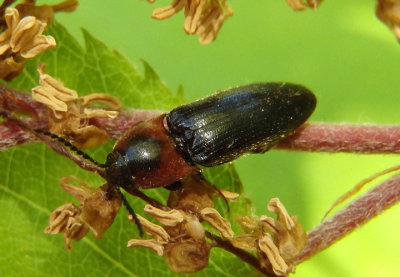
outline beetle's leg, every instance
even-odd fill
[[[129,193],[140,198],[147,203],[153,206],[164,210],[166,209],[165,205],[164,205],[158,201],[146,195],[138,189],[133,187],[133,186],[128,187],[128,186],[122,188]]]
[[[132,207],[130,205],[124,195],[121,191],[119,187],[116,187],[115,189],[119,194],[121,197],[123,203],[127,210],[134,220],[136,225],[137,225],[139,232],[141,237],[143,237],[143,231],[142,226]]]
[[[181,181],[182,180],[179,180],[175,182],[164,187],[166,189],[172,191],[176,191],[182,189],[183,185]]]

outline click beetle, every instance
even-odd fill
[[[259,83],[228,89],[189,104],[177,107],[167,114],[162,115],[150,120],[138,123],[125,132],[123,136],[117,141],[112,152],[108,155],[105,165],[107,181],[113,185],[127,189],[131,186],[144,189],[159,187],[165,187],[192,173],[200,171],[198,166],[211,167],[232,161],[246,153],[264,153],[284,138],[291,134],[306,121],[313,111],[316,105],[316,98],[311,91],[302,86],[288,83]]]

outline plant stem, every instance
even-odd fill
[[[303,250],[298,256],[295,261],[295,264],[298,264],[317,254],[356,229],[384,211],[400,201],[400,174],[397,174],[372,189],[351,203],[346,207],[333,216],[323,222],[308,233],[308,239],[307,244]]]
[[[368,154],[379,153],[400,153],[400,125],[383,125],[361,124],[353,124],[343,123],[339,124],[325,123],[306,123],[291,136],[281,142],[277,145],[277,149],[283,149],[314,152],[343,152]]]
[[[320,152],[338,152],[361,153],[367,154],[376,153],[400,153],[400,125],[378,125],[358,124],[306,123],[293,134],[282,141],[276,147],[276,149],[282,149],[299,151]],[[17,112],[30,113],[40,122],[36,122],[32,119],[29,124],[41,124],[46,120],[48,109],[41,104],[33,100],[30,96],[0,84],[0,108],[10,111]],[[129,109],[121,111],[119,116],[115,119],[103,118],[96,118],[90,119],[89,123],[107,131],[110,137],[117,140],[124,132],[138,122],[153,118],[163,113],[163,111],[153,110],[141,110]],[[4,123],[0,123],[0,147],[4,148],[15,145],[33,141],[34,137],[24,134],[20,132],[10,137],[16,126],[9,126]]]
[[[67,157],[83,169],[90,171],[95,172],[101,176],[101,177],[105,178],[106,174],[104,169],[83,158],[75,153],[71,152],[68,148],[45,135],[41,133],[35,132],[33,127],[26,122],[15,117],[12,114],[5,110],[0,109],[0,116],[18,126],[18,130],[22,130],[34,137],[35,137],[44,143],[50,148],[54,151],[62,155]],[[16,126],[13,127],[16,128]]]

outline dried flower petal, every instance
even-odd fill
[[[225,199],[230,200],[232,201],[237,199],[239,196],[239,194],[234,192],[228,191],[223,189],[219,189],[219,190]]]
[[[2,55],[0,62],[2,67],[0,77],[6,80],[9,80],[16,76],[22,69],[27,58],[31,58],[36,56],[46,50],[54,48],[56,45],[54,38],[50,36],[44,36],[43,33],[47,25],[33,16],[20,16],[18,10],[13,8],[7,8],[5,12],[4,17],[7,27],[0,35],[0,55]],[[7,65],[11,66],[7,69]],[[20,64],[17,67],[16,64]]]
[[[81,209],[70,202],[59,207],[50,215],[49,220],[50,225],[45,228],[44,232],[48,234],[53,234],[64,233],[65,246],[69,251],[71,248],[71,240],[77,241],[83,238],[87,233],[89,229],[87,225],[82,222],[80,218]]]
[[[308,7],[315,9],[321,4],[322,0],[286,0],[286,2],[293,10],[298,11],[303,10]]]
[[[19,74],[23,69],[24,68],[24,64],[23,63],[19,63],[15,61],[13,56],[11,56],[5,59],[1,60],[0,61],[0,78],[6,81],[9,81]]]
[[[128,242],[128,247],[144,247],[152,249],[159,255],[164,255],[171,269],[176,272],[185,273],[192,273],[200,270],[207,266],[211,246],[205,241],[205,232],[196,215],[179,210],[174,209],[169,211],[158,209],[150,205],[146,205],[144,210],[164,225],[163,227],[157,225],[150,222],[139,215],[137,215],[145,231],[154,238],[150,240],[139,240],[133,239]]]
[[[88,126],[77,128],[75,128],[73,143],[78,146],[78,148],[82,149],[91,148],[91,147],[104,144],[107,140],[108,139],[108,135],[106,131],[98,128],[98,127],[92,125],[88,125]],[[66,129],[54,132],[55,133],[65,133],[63,132],[69,133],[65,130]],[[53,128],[51,128],[51,131],[57,130],[57,127]],[[70,123],[75,123],[71,121]]]
[[[76,91],[66,88],[62,82],[54,79],[49,75],[41,72],[39,82],[40,85],[32,89],[32,95],[33,99],[44,104],[53,110],[54,112],[59,111],[63,112],[67,112],[68,108],[67,102],[71,102],[77,100],[78,98]]]
[[[193,273],[203,269],[207,267],[209,258],[210,251],[210,247],[205,241],[201,242],[196,241],[196,242],[187,241],[183,242],[171,242],[166,245],[164,249],[164,256],[170,268],[174,271],[180,273]]]
[[[269,211],[277,214],[277,220],[283,223],[287,229],[290,229],[294,228],[295,224],[293,221],[291,217],[287,212],[285,208],[278,198],[272,198],[269,202],[267,206],[267,208]]]
[[[35,35],[44,31],[46,24],[39,21],[33,16],[26,16],[21,19],[18,23],[16,27],[12,31],[12,35],[10,41],[10,45],[13,50],[13,52],[17,52],[21,51],[22,47],[29,43],[29,41],[33,39]]]
[[[160,226],[149,221],[143,217],[139,215],[137,215],[138,218],[144,230],[150,235],[155,238],[156,241],[161,244],[163,243],[167,243],[170,238],[169,234]],[[132,222],[134,222],[134,220],[130,214],[128,219]]]
[[[261,217],[260,215],[260,222],[261,222],[263,227],[267,228],[267,229],[275,234],[277,234],[279,231],[277,225],[277,221],[274,219],[270,217],[262,215]]]
[[[285,276],[290,272],[292,272],[292,268],[291,268],[286,264],[284,259],[281,256],[279,251],[277,247],[274,243],[271,235],[267,233],[259,239],[258,244],[261,251],[266,257],[268,262],[272,265],[272,268],[275,274],[279,276]]]
[[[75,216],[80,214],[80,209],[71,202],[69,202],[59,207],[55,210],[52,213],[49,218],[49,222],[50,224],[49,226],[45,228],[44,232],[50,234],[56,234],[65,232],[68,222],[68,218],[71,217],[75,217]]]
[[[186,0],[182,1],[183,0],[174,0],[169,6],[162,8],[156,9],[153,11],[152,18],[159,19],[159,20],[166,19],[174,15],[180,11],[184,7]],[[149,1],[148,2],[152,3],[155,1]]]
[[[234,234],[231,228],[229,221],[221,216],[218,211],[212,208],[206,208],[202,210],[201,209],[201,214],[202,218],[206,221],[215,229],[220,233],[223,238],[232,238]]]
[[[162,210],[148,204],[144,207],[144,211],[161,223],[166,226],[175,226],[180,223],[182,223],[184,219],[183,215],[179,211],[174,209],[167,211]]]
[[[230,241],[234,247],[235,245],[235,247],[249,251],[256,251],[257,249],[257,245],[255,237],[252,235],[240,235],[242,236],[237,236],[230,240]]]
[[[56,46],[56,42],[54,38],[50,36],[36,36],[32,41],[31,45],[27,48],[21,49],[21,56],[27,59],[32,58],[38,55],[48,49],[52,49]]]
[[[395,34],[398,41],[400,42],[400,1],[398,0],[378,0],[378,3],[376,9],[376,16],[390,28]]]
[[[128,248],[137,247],[142,247],[150,249],[154,251],[157,255],[162,256],[164,253],[164,248],[160,243],[153,239],[147,240],[143,240],[131,239],[130,241],[129,239],[127,246]]]
[[[113,222],[121,204],[121,200],[118,194],[114,192],[108,192],[108,185],[105,185],[97,189],[92,187],[85,181],[73,176],[66,176],[61,179],[60,186],[75,197],[81,203],[79,219],[83,222],[93,231],[95,238],[101,238],[103,233],[106,231]],[[78,186],[71,183],[71,181],[78,183]]]
[[[116,215],[121,205],[121,200],[118,194],[111,195],[107,191],[107,185],[101,187],[84,200],[82,209],[81,220],[87,224],[94,234],[95,238],[101,238],[103,233],[110,227],[113,222]]]
[[[258,231],[259,227],[258,221],[256,219],[248,217],[249,216],[238,216],[236,219],[246,234],[247,233],[252,233],[256,231]]]
[[[40,53],[38,50],[42,50],[42,52],[48,49],[54,48],[56,45],[54,38],[47,36],[42,35],[47,25],[46,23],[42,22],[36,18],[32,16],[28,16],[24,17],[20,20],[16,15],[15,8],[14,11],[9,12],[11,18],[14,20],[18,19],[19,20],[17,24],[14,22],[10,22],[8,28],[11,26],[10,42],[9,43],[11,48],[14,53],[21,52],[22,57],[26,58],[30,58],[35,56]],[[30,56],[24,56],[24,53],[30,53]],[[32,50],[35,48],[36,50]],[[32,54],[36,53],[36,55]]]
[[[103,104],[106,108],[114,111],[120,109],[122,105],[118,98],[106,94],[100,93],[93,93],[86,96],[80,97],[82,104],[83,107],[87,107],[92,104],[95,103],[99,103]]]
[[[83,111],[84,115],[88,118],[100,117],[111,118],[116,118],[119,114],[119,112],[117,111],[107,111],[99,109],[91,109],[85,108]]]
[[[286,262],[290,262],[304,247],[307,240],[307,236],[305,231],[299,223],[296,216],[288,214],[286,210],[278,198],[274,198],[269,201],[268,208],[271,212],[277,213],[277,221],[269,217],[263,216],[259,219],[263,225],[275,234],[275,242],[279,249],[281,255]]]
[[[78,241],[83,238],[87,234],[88,230],[89,230],[87,225],[82,222],[79,221],[75,221],[73,218],[69,218],[68,223],[66,230],[64,234],[64,239],[67,250],[71,250],[71,240]]]
[[[59,184],[61,188],[69,193],[73,196],[82,204],[83,204],[86,198],[96,191],[96,188],[95,188],[91,186],[85,181],[81,179],[71,175],[70,176],[66,176],[62,177]],[[70,183],[73,181],[77,183],[77,185]]]
[[[39,85],[32,89],[32,93],[33,99],[44,104],[52,110],[48,120],[49,131],[60,136],[68,136],[68,140],[76,146],[81,149],[87,148],[103,144],[107,141],[108,137],[107,132],[93,125],[89,125],[89,119],[95,117],[103,117],[114,118],[118,116],[121,105],[118,99],[108,95],[97,93],[92,94],[79,98],[77,92],[64,86],[62,82],[45,73],[44,66],[42,64],[37,67],[40,74]],[[106,108],[94,107],[90,107],[94,104],[101,104]]]
[[[306,7],[307,9],[307,4],[302,0],[286,0],[286,2],[293,10],[297,11],[304,10]]]
[[[174,15],[184,8],[185,10],[185,16],[184,29],[187,34],[199,34],[199,43],[205,44],[209,43],[215,39],[224,21],[228,18],[233,15],[233,10],[227,5],[225,0],[175,0],[168,6],[154,10],[152,17],[160,20],[172,17]]]

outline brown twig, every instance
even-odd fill
[[[35,137],[44,143],[50,148],[54,151],[60,154],[69,158],[70,159],[83,169],[90,171],[95,172],[104,178],[106,177],[105,170],[101,168],[95,164],[90,162],[86,159],[83,158],[79,155],[70,151],[67,147],[60,143],[54,143],[54,140],[45,135],[41,133],[35,132],[32,126],[27,124],[25,121],[19,119],[14,116],[9,112],[5,110],[0,110],[0,116],[15,124],[13,128],[19,128]]]
[[[296,259],[295,263],[298,264],[306,260],[322,251],[334,243],[353,231],[360,226],[363,225],[373,218],[400,201],[400,174],[397,174],[372,189],[351,203],[345,208],[316,227],[312,231],[308,233],[308,241],[306,246]]]
[[[342,152],[372,154],[373,153],[400,153],[400,125],[394,125],[346,124],[318,123],[306,123],[293,134],[282,141],[275,148],[280,149],[315,152]],[[117,139],[128,129],[140,121],[146,120],[160,115],[164,111],[152,110],[127,109],[121,112],[119,116],[115,119],[103,118],[96,118],[90,119],[90,123],[106,131],[112,139]],[[0,84],[0,104],[3,109],[20,112],[36,113],[35,117],[39,120],[46,120],[47,109],[27,95]],[[0,139],[0,145],[4,148],[10,146],[17,145],[9,137],[1,135],[7,133],[8,126],[1,126]],[[27,136],[21,133],[20,136],[13,136],[18,143],[31,142],[32,137]],[[30,124],[35,124],[35,121],[31,121]]]
[[[325,123],[306,123],[293,135],[279,143],[277,149],[284,149],[300,151],[319,152],[341,152],[369,154],[378,153],[400,153],[400,125],[383,125],[361,124],[353,124],[343,123],[339,124]]]

